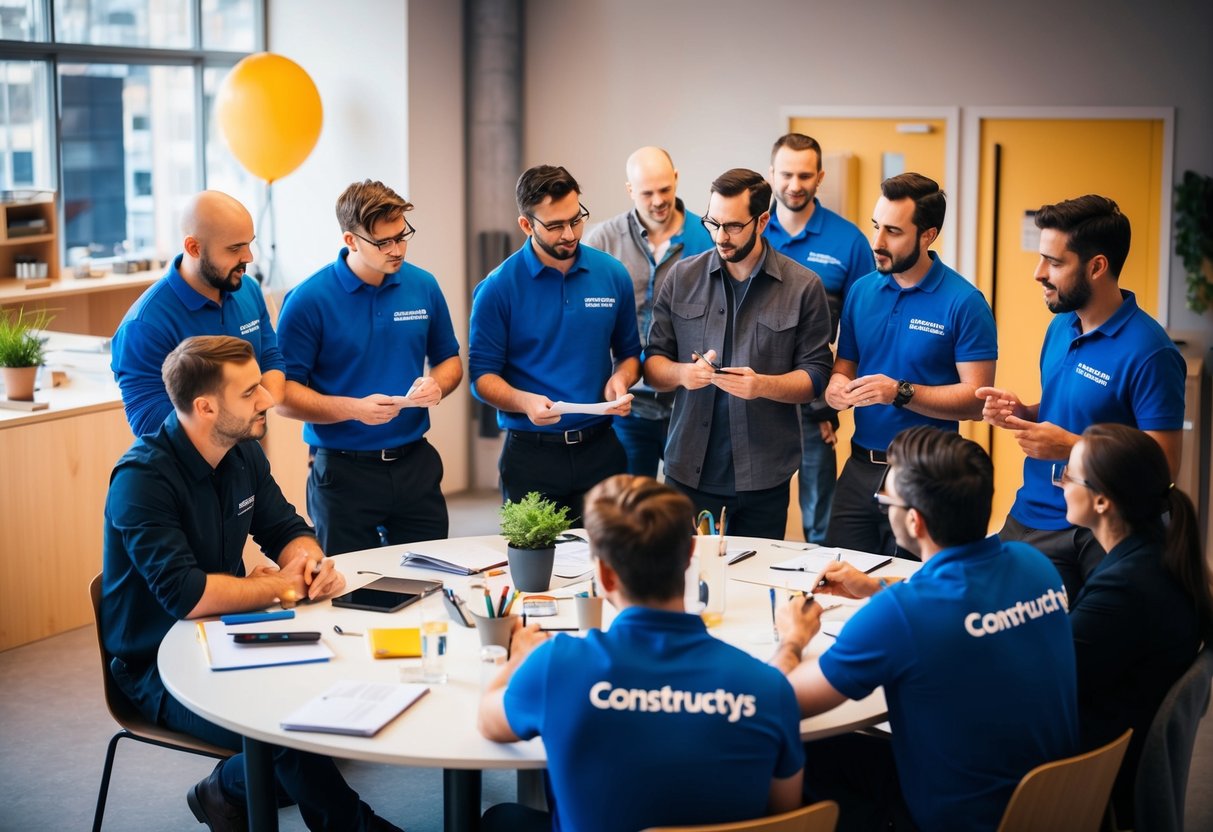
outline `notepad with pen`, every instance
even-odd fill
[[[213,671],[221,671],[303,663],[326,662],[335,654],[323,641],[284,643],[280,645],[254,645],[236,644],[230,635],[243,631],[247,632],[258,629],[257,625],[246,625],[242,628],[232,628],[218,620],[197,623],[197,636],[209,666]]]
[[[821,572],[829,563],[839,559],[853,566],[863,572],[868,573],[892,562],[892,557],[852,551],[841,552],[835,548],[822,547],[791,559],[771,564],[769,568],[778,571],[804,572],[815,575]]]

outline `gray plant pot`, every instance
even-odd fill
[[[542,549],[519,549],[512,546],[507,546],[508,563],[512,579],[516,588],[523,592],[545,592],[549,589],[553,571],[555,546]]]

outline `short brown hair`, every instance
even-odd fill
[[[516,184],[516,204],[520,215],[530,216],[531,210],[549,197],[554,201],[562,199],[571,192],[575,192],[580,196],[580,186],[573,176],[563,166],[539,165],[528,169],[521,175]]]
[[[592,552],[618,574],[625,594],[634,602],[666,601],[683,595],[685,572],[689,562],[694,510],[689,498],[680,492],[649,477],[622,474],[608,478],[591,489],[585,497],[584,520]]]
[[[734,197],[748,191],[749,195],[748,209],[751,217],[759,216],[769,209],[772,196],[771,186],[763,176],[755,171],[743,168],[735,168],[727,171],[716,178],[711,184],[710,191],[726,197]]]
[[[814,151],[817,155],[817,168],[819,172],[822,168],[822,148],[816,139],[801,133],[793,132],[784,135],[775,141],[771,151],[771,160],[772,166],[776,155],[781,148],[786,147],[790,150],[798,152],[809,150]]]
[[[943,548],[981,541],[987,535],[993,492],[993,465],[986,451],[976,443],[952,432],[925,425],[918,425],[904,430],[896,435],[886,450],[889,466],[896,468],[896,489],[901,499],[922,515],[932,539]]]
[[[1035,213],[1035,223],[1039,228],[1056,230],[1067,235],[1067,248],[1077,254],[1081,263],[1085,265],[1097,254],[1103,253],[1108,261],[1109,272],[1118,279],[1129,253],[1131,241],[1131,227],[1129,219],[1121,212],[1116,202],[1100,195],[1089,194],[1081,197],[1043,206]]]
[[[171,401],[178,412],[187,413],[197,397],[217,393],[222,386],[225,364],[243,364],[256,359],[252,345],[248,341],[230,336],[193,336],[184,340],[167,355],[162,366],[162,378]]]
[[[935,181],[919,173],[907,172],[884,180],[881,184],[882,195],[891,202],[907,198],[914,200],[914,207],[912,221],[920,234],[931,228],[941,231],[946,211],[946,195]]]
[[[394,221],[408,211],[413,210],[413,205],[382,182],[366,179],[361,182],[352,184],[346,188],[338,198],[336,204],[336,215],[343,232],[352,232],[359,227],[370,234],[375,224],[382,221]]]

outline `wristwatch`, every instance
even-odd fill
[[[902,408],[910,402],[915,394],[915,388],[913,384],[905,380],[899,380],[897,387],[897,393],[892,403],[895,408]]]

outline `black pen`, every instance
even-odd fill
[[[744,550],[736,555],[727,562],[727,565],[733,565],[743,561],[757,554],[756,550]]]

